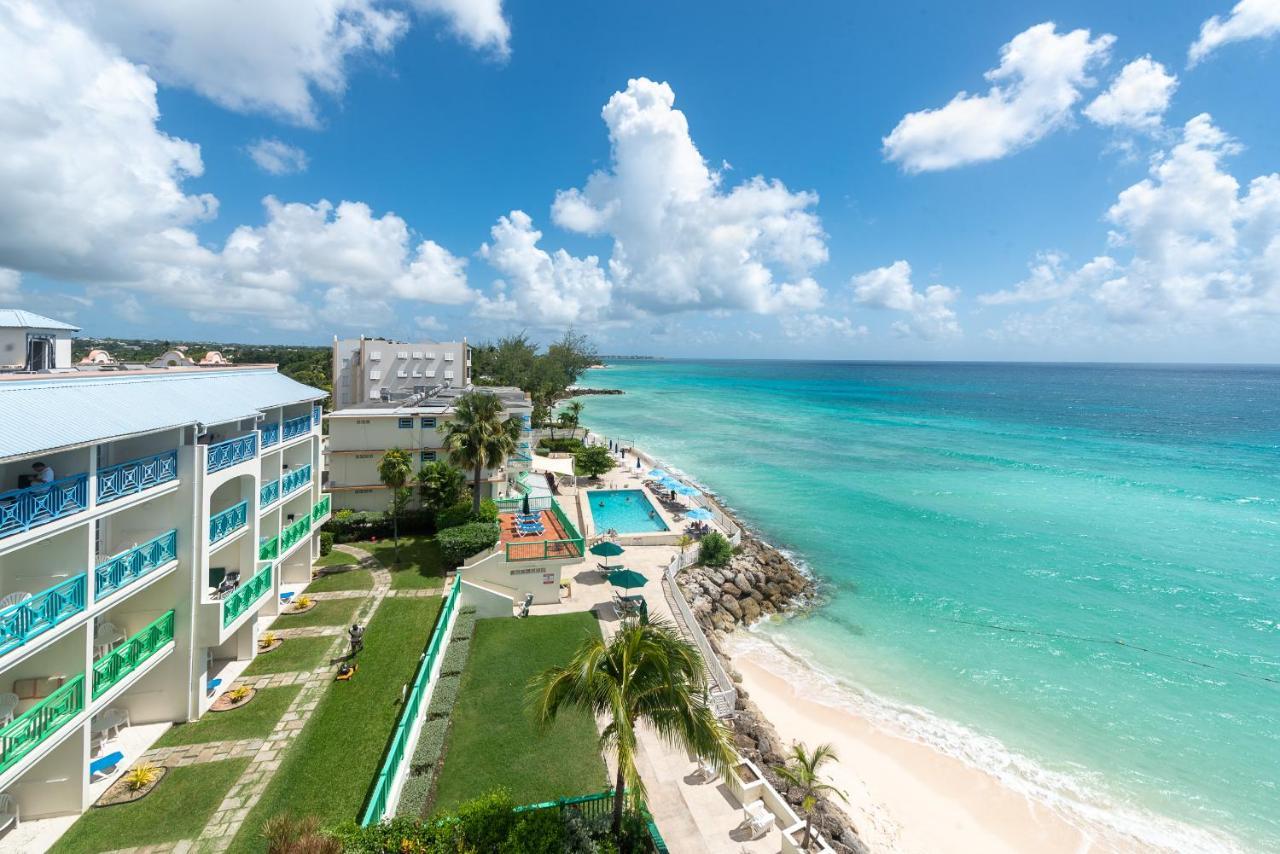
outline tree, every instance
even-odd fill
[[[566,421],[571,430],[571,438],[575,438],[577,430],[580,424],[580,417],[584,407],[582,402],[575,400],[568,403],[564,415]]]
[[[391,448],[379,460],[378,471],[380,480],[391,492],[390,512],[392,516],[394,545],[394,563],[398,566],[398,520],[405,510],[411,494],[407,484],[412,474],[410,458],[407,452],[398,448]]]
[[[779,776],[790,785],[801,790],[801,811],[805,814],[806,822],[801,848],[807,852],[811,839],[813,813],[819,794],[832,794],[847,802],[845,793],[827,782],[820,776],[821,767],[828,761],[839,761],[835,749],[829,744],[822,744],[810,751],[800,741],[792,744],[786,765],[774,767]]]
[[[459,396],[453,418],[437,428],[444,436],[444,447],[453,465],[473,471],[473,512],[479,513],[481,497],[481,481],[483,469],[496,467],[514,453],[521,430],[520,421],[514,417],[504,417],[501,401],[492,392],[474,391]]]
[[[700,539],[700,560],[705,566],[719,567],[727,565],[732,558],[733,548],[729,540],[717,531],[711,531]]]
[[[575,453],[575,469],[579,474],[595,478],[613,469],[616,463],[606,446],[594,445],[581,449]]]
[[[423,465],[418,474],[418,490],[422,505],[433,516],[461,500],[466,482],[465,474],[458,468],[444,461],[433,461]]]
[[[637,724],[646,720],[663,741],[692,752],[721,773],[729,773],[735,759],[728,732],[714,714],[706,701],[706,670],[699,650],[681,636],[669,622],[656,619],[648,622],[625,620],[609,641],[594,636],[584,642],[567,665],[548,669],[530,682],[529,697],[536,722],[544,728],[552,724],[560,712],[573,707],[610,720],[600,736],[601,749],[612,750],[618,762],[612,826],[614,836],[619,836],[628,787],[642,797],[645,789],[636,766]]]

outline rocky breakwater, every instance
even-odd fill
[[[766,543],[748,534],[726,567],[691,566],[676,575],[679,586],[726,672],[736,683],[742,680],[720,645],[724,635],[772,615],[793,613],[814,605],[819,595],[813,579],[798,569],[784,554]],[[759,767],[771,785],[784,796],[793,807],[800,808],[802,793],[782,780],[774,770],[785,763],[788,745],[745,692],[738,686],[735,716],[730,720],[736,750]],[[837,854],[865,854],[869,850],[843,811],[830,798],[821,798],[814,815],[814,826]]]

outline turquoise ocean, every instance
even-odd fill
[[[815,691],[883,719],[1041,799],[1083,824],[1104,824],[1178,851],[1280,851],[1280,368],[663,360],[615,362],[584,377],[585,386],[622,388],[624,395],[586,397],[583,422],[596,431],[644,449],[714,493],[764,538],[787,551],[821,581],[826,602],[809,616],[764,626],[753,635],[810,667]]]

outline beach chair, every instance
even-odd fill
[[[98,775],[107,775],[113,772],[124,759],[124,754],[119,751],[115,751],[91,763],[89,767],[89,773],[91,783]]]
[[[744,819],[743,824],[748,827],[752,840],[758,839],[765,835],[772,827],[774,823],[774,815],[766,807],[763,800],[756,800],[744,806]]]

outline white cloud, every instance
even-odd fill
[[[1253,39],[1271,38],[1280,33],[1280,0],[1242,0],[1232,8],[1230,15],[1225,20],[1215,15],[1202,24],[1198,39],[1191,45],[1188,55],[1188,66],[1195,66],[1216,49],[1226,44]]]
[[[273,138],[264,138],[256,141],[247,148],[247,152],[253,161],[262,169],[271,175],[282,175],[299,173],[305,171],[308,165],[308,157],[303,149]]]
[[[507,279],[495,298],[481,297],[476,312],[485,317],[511,320],[520,319],[537,326],[562,326],[605,318],[610,308],[612,284],[594,255],[581,260],[560,249],[551,254],[538,246],[542,233],[534,228],[530,216],[517,209],[508,216],[501,217],[491,230],[492,241],[482,246],[479,254]]]
[[[1085,28],[1058,35],[1052,22],[1031,26],[1001,48],[1001,64],[984,75],[993,84],[985,95],[959,93],[944,107],[907,114],[882,142],[887,160],[901,163],[906,172],[941,170],[967,164],[998,159],[1027,147],[1070,120],[1072,109],[1081,97],[1081,90],[1094,85],[1088,70],[1106,62],[1115,37],[1105,34],[1094,38]]]
[[[509,55],[510,27],[503,15],[502,0],[411,0],[415,5],[424,11],[445,17],[456,35],[477,49],[487,49],[504,58]]]
[[[848,338],[862,337],[868,335],[868,328],[864,325],[856,325],[847,317],[839,317],[814,313],[793,315],[785,315],[779,318],[783,334],[788,338],[794,340],[808,340],[816,337],[837,336]]]
[[[625,91],[615,93],[601,112],[609,131],[612,155],[610,168],[593,173],[584,187],[558,192],[552,211],[555,223],[568,230],[612,238],[609,273],[619,297],[647,312],[664,313],[686,310],[741,309],[761,313],[812,310],[821,304],[823,293],[810,272],[828,259],[821,221],[811,209],[818,201],[815,193],[790,191],[779,181],[755,177],[727,190],[722,185],[723,173],[710,170],[691,138],[685,115],[674,107],[675,94],[669,85],[642,78],[630,80]]]
[[[952,304],[958,295],[957,290],[936,284],[928,286],[924,291],[917,290],[911,280],[911,266],[906,260],[899,260],[888,266],[875,269],[853,277],[851,281],[856,301],[871,308],[884,309],[907,313],[907,319],[893,323],[893,329],[900,335],[928,340],[958,335],[961,331]]]
[[[991,305],[1000,305],[1061,300],[1083,291],[1090,291],[1114,275],[1118,268],[1116,261],[1108,256],[1098,256],[1074,271],[1065,268],[1065,256],[1056,252],[1046,252],[1038,255],[1036,263],[1031,265],[1028,277],[1010,289],[978,296],[980,303]]]
[[[21,296],[20,286],[21,282],[21,275],[18,271],[0,268],[0,301],[10,303],[16,302]]]
[[[1147,56],[1131,62],[1124,67],[1105,92],[1098,96],[1084,111],[1085,116],[1098,125],[1134,130],[1152,130],[1160,126],[1163,115],[1178,84],[1176,76],[1168,73],[1163,65]]]

